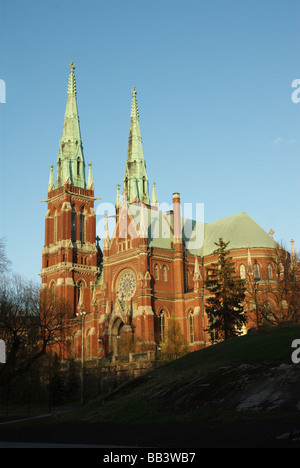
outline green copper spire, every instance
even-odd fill
[[[136,95],[137,93],[135,87],[132,90],[131,121],[128,148],[127,158],[124,179],[124,188],[127,193],[127,199],[129,203],[138,202],[142,202],[148,205],[150,204],[149,197],[149,186],[146,171],[146,166],[143,153],[142,141],[139,123],[139,116]]]
[[[60,141],[57,162],[57,171],[56,188],[61,187],[64,183],[68,181],[74,186],[82,188],[86,188],[85,177],[85,163],[83,153],[83,149],[80,131],[79,119],[77,107],[75,74],[74,73],[75,66],[73,61],[70,65],[70,72],[68,84],[67,101],[64,119],[64,123],[63,127],[62,136]]]
[[[94,188],[93,178],[92,171],[92,165],[90,162],[88,165],[89,167],[88,180],[87,184],[87,188],[92,189]]]
[[[158,204],[156,192],[156,184],[154,181],[152,184],[153,188],[152,195],[151,205],[154,206],[158,206]]]
[[[121,205],[120,190],[120,184],[117,184],[117,189],[116,204],[115,206],[117,207],[115,208],[119,208]]]
[[[52,164],[50,167],[50,173],[48,187],[48,191],[50,191],[54,189],[55,188],[54,179],[53,169],[54,167]]]

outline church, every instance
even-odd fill
[[[134,345],[136,350],[154,350],[164,342],[171,318],[179,323],[181,332],[190,351],[197,350],[209,344],[209,337],[205,331],[207,327],[205,301],[208,294],[204,286],[207,272],[214,259],[215,242],[222,238],[226,242],[230,241],[229,247],[238,275],[245,279],[251,265],[254,277],[262,281],[272,275],[268,261],[268,253],[277,247],[271,233],[267,234],[245,211],[205,225],[201,216],[201,206],[196,220],[184,216],[179,193],[170,191],[170,209],[162,212],[157,199],[155,183],[149,184],[147,174],[140,129],[136,89],[132,88],[132,96],[127,159],[125,165],[123,187],[117,186],[114,232],[109,232],[109,223],[106,215],[104,238],[100,240],[96,233],[95,193],[91,163],[86,167],[81,136],[77,104],[77,93],[73,61],[70,66],[65,113],[56,166],[50,166],[50,172],[45,220],[45,241],[42,253],[41,291],[52,291],[54,297],[63,298],[70,306],[70,322],[67,351],[69,357],[77,358],[81,356],[83,342],[86,359],[123,354]]]

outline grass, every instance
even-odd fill
[[[247,363],[266,364],[292,363],[291,356],[293,349],[291,345],[294,339],[300,339],[300,327],[284,328],[279,327],[269,331],[241,336],[189,354],[177,360],[164,365],[125,385],[119,391],[106,395],[102,395],[75,411],[61,417],[62,420],[92,422],[138,423],[174,420],[185,420],[197,417],[208,418],[213,415],[200,409],[197,413],[188,411],[175,414],[162,406],[163,398],[150,398],[159,392],[179,389],[206,374],[211,373],[222,367],[235,364]]]

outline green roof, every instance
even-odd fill
[[[231,250],[245,248],[273,248],[277,245],[273,238],[250,217],[245,211],[210,223],[204,223],[188,219],[182,219],[182,233],[185,246],[187,251],[193,255],[206,256],[212,254],[216,247],[215,242],[219,242],[219,238],[223,238],[224,242],[230,242],[228,248]],[[148,245],[152,247],[171,249],[173,241],[173,219],[172,215],[145,207],[147,213],[144,218],[148,219]],[[136,205],[129,205],[131,213],[139,226],[139,220],[140,208]]]
[[[210,255],[216,248],[215,242],[218,242],[219,238],[223,238],[224,242],[230,242],[228,248],[231,250],[245,248],[273,248],[277,245],[273,238],[250,217],[245,211],[222,219],[217,221],[205,224],[195,223],[195,231],[202,231],[204,239],[202,246],[190,249],[187,247],[193,254],[204,256]]]

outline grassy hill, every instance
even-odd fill
[[[225,417],[233,412],[240,415],[264,411],[268,413],[276,411],[294,412],[297,407],[300,390],[300,366],[292,362],[291,355],[294,350],[291,346],[294,339],[300,339],[300,327],[286,328],[279,327],[267,331],[235,338],[187,355],[133,380],[121,386],[110,394],[100,396],[72,413],[64,416],[64,420],[80,422],[147,423],[154,423],[166,421],[185,421],[209,419],[213,417]]]

